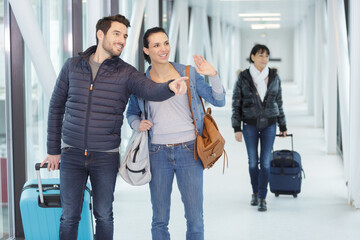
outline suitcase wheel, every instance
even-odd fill
[[[278,197],[279,197],[279,193],[275,193],[275,196]]]
[[[293,197],[296,198],[297,198],[297,194],[293,194]]]

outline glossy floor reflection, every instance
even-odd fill
[[[294,147],[301,155],[306,177],[303,181],[302,191],[297,198],[282,195],[278,198],[269,192],[267,197],[268,207],[268,212],[258,212],[255,207],[250,206],[251,190],[248,173],[247,156],[244,143],[239,143],[235,141],[230,119],[231,115],[231,91],[228,92],[226,108],[213,108],[214,116],[227,142],[225,147],[229,157],[229,168],[222,174],[222,160],[218,161],[215,167],[204,172],[204,202],[205,240],[252,240],[263,239],[322,240],[360,240],[360,210],[356,210],[347,204],[347,192],[343,169],[342,160],[336,155],[329,155],[325,153],[325,145],[323,129],[313,127],[313,117],[308,115],[306,106],[296,86],[291,83],[283,83],[283,91],[284,105],[288,126],[288,132],[294,134]],[[115,239],[136,240],[151,240],[151,206],[148,186],[134,187],[127,184],[119,177],[116,188],[114,207],[115,229]],[[172,198],[171,216],[169,228],[172,240],[184,240],[186,228],[183,208],[176,182],[174,182]],[[291,148],[290,139],[277,139],[275,143],[275,149]]]

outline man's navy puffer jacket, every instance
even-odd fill
[[[64,65],[59,75],[50,101],[48,123],[47,152],[52,155],[56,155],[61,153],[61,136],[65,143],[73,147],[89,151],[104,151],[117,148],[120,144],[121,128],[123,121],[123,113],[126,107],[130,94],[152,101],[164,101],[175,94],[169,88],[167,83],[158,84],[147,78],[133,67],[117,57],[105,60],[100,67],[94,81],[93,80],[91,68],[88,62],[90,55],[96,51],[96,46],[92,46],[79,56],[68,59]]]

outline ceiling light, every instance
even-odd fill
[[[264,17],[266,18],[261,18],[262,21],[281,21],[281,18],[279,17]]]
[[[220,0],[220,2],[252,2],[256,1],[267,2],[277,2],[281,0]]]
[[[278,29],[280,28],[280,24],[251,24],[251,28],[255,30],[258,29]]]
[[[279,13],[239,13],[238,16],[241,17],[279,17],[282,15]]]
[[[259,21],[262,19],[260,18],[243,18],[243,21]]]
[[[243,18],[243,21],[281,21],[281,18],[269,17],[262,18],[258,17],[257,18],[253,17],[251,18]]]

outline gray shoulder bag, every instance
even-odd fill
[[[142,132],[137,131],[133,129],[133,133],[129,141],[127,148],[126,153],[122,161],[119,172],[121,177],[128,183],[132,185],[137,186],[143,185],[151,181],[150,162],[149,156],[148,141],[148,131]],[[145,119],[147,119],[147,114],[145,108],[145,100],[144,103],[144,107]]]

